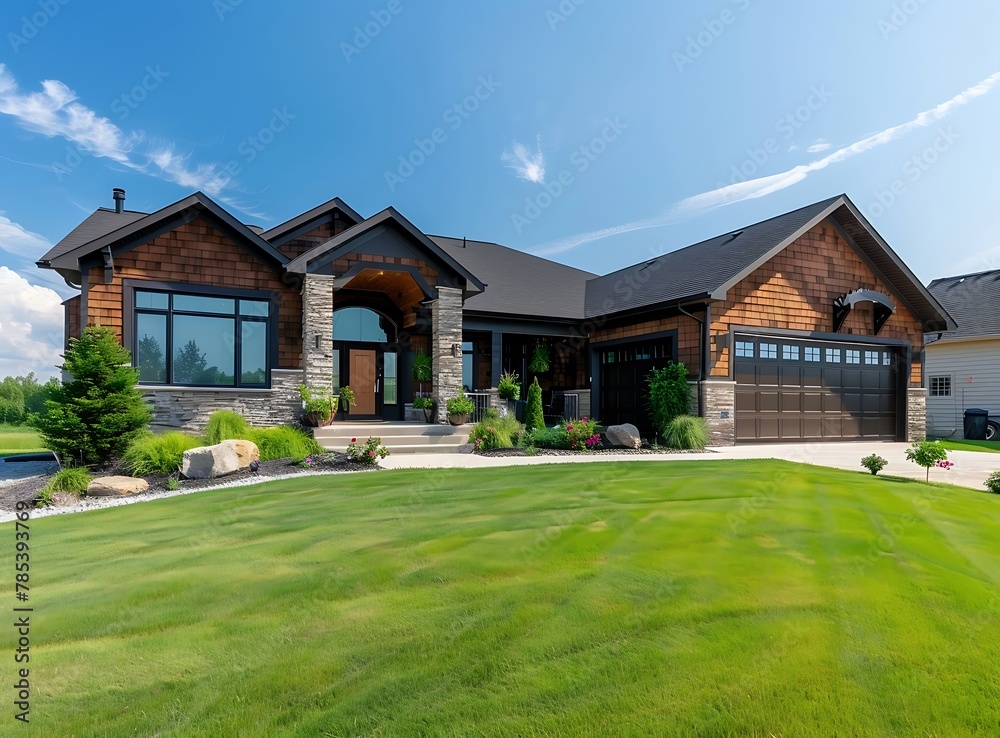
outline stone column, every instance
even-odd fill
[[[455,288],[437,287],[437,298],[431,304],[432,326],[431,354],[432,360],[433,384],[432,397],[437,406],[438,423],[448,424],[446,406],[447,400],[455,395],[462,384],[462,315],[463,301],[462,290]],[[455,348],[457,344],[457,357]]]
[[[907,395],[906,442],[922,441],[926,439],[926,388],[907,388]]]
[[[332,389],[333,361],[333,276],[308,274],[304,276],[302,291],[302,315],[303,365],[306,385],[312,388]]]
[[[713,446],[735,446],[735,397],[736,383],[731,381],[708,380],[701,382],[701,387],[703,399],[703,415],[708,426],[710,438],[709,444]]]

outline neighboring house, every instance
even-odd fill
[[[808,440],[909,439],[924,436],[924,393],[920,359],[924,332],[955,330],[955,323],[845,196],[838,196],[601,277],[492,243],[426,235],[391,207],[367,219],[336,198],[267,231],[248,226],[200,192],[148,215],[123,209],[124,191],[115,190],[116,209],[98,209],[39,261],[82,289],[66,303],[67,337],[78,336],[84,324],[110,326],[132,352],[158,425],[197,428],[214,408],[233,408],[257,423],[289,422],[300,414],[297,386],[352,387],[357,399],[351,418],[402,420],[419,389],[411,379],[413,356],[423,350],[433,357],[433,383],[423,387],[441,405],[462,385],[489,393],[506,369],[529,379],[528,365],[537,346],[548,349],[552,367],[540,377],[549,411],[591,415],[606,423],[631,422],[648,431],[643,382],[650,369],[678,359],[689,369],[699,411],[709,423],[713,443]]]
[[[1000,269],[980,273],[934,280],[929,286],[930,292],[957,321],[957,330],[930,333],[925,336],[927,390],[928,433],[934,436],[964,438],[964,410],[971,408],[985,409],[991,413],[988,435],[989,440],[1000,440]]]

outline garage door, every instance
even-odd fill
[[[675,343],[671,337],[610,347],[599,348],[601,380],[600,389],[600,418],[603,425],[633,423],[642,433],[652,433],[652,425],[647,408],[647,389],[646,378],[652,368],[664,366],[675,358]]]
[[[860,344],[789,340],[780,338],[737,334],[733,355],[736,386],[736,440],[740,442],[818,440],[895,440],[897,433],[897,411],[902,383],[898,381],[899,353],[895,347]]]

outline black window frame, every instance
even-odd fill
[[[164,350],[167,377],[165,382],[140,381],[140,386],[161,387],[185,387],[224,390],[262,390],[271,388],[271,372],[278,364],[278,320],[279,296],[272,291],[240,289],[179,283],[169,283],[140,280],[125,280],[123,284],[123,344],[132,352],[132,363],[136,367],[137,353],[137,322],[139,314],[166,315],[166,346]],[[232,384],[173,383],[173,315],[232,318],[234,322],[234,379]],[[242,327],[244,322],[265,324],[267,328],[265,358],[265,381],[261,385],[242,382]],[[201,297],[214,297],[234,300],[233,314],[173,310],[173,294]],[[163,293],[169,295],[167,308],[135,308],[136,291]],[[268,302],[268,313],[267,317],[241,314],[240,300]]]

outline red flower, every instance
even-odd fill
[[[351,443],[356,443],[357,441],[357,439],[356,438],[352,438],[351,441]]]

